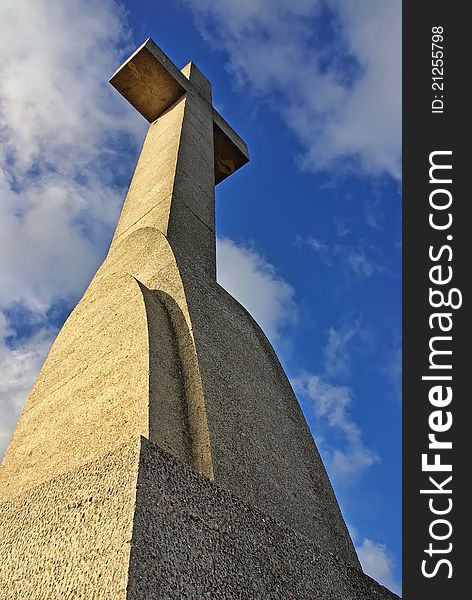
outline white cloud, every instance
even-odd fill
[[[273,266],[265,258],[252,248],[239,245],[226,238],[220,238],[217,242],[217,281],[242,304],[251,314],[272,341],[276,341],[280,336],[283,327],[292,323],[296,317],[296,308],[294,300],[294,289],[282,278],[277,274]]]
[[[394,396],[401,405],[402,399],[402,350],[401,346],[398,346],[392,350],[388,359],[387,363],[383,369],[383,373],[390,381],[394,391]]]
[[[348,351],[348,347],[353,339],[357,337],[362,337],[363,333],[362,327],[359,320],[355,320],[337,329],[330,328],[328,334],[328,341],[323,351],[324,359],[324,367],[327,374],[331,376],[335,376],[346,375],[350,373],[350,356]]]
[[[361,277],[369,277],[375,272],[376,268],[374,264],[368,259],[364,252],[360,251],[347,254],[347,261],[352,271],[357,275]]]
[[[373,249],[368,247],[360,241],[355,245],[344,243],[337,243],[330,245],[314,237],[309,237],[304,240],[297,240],[302,241],[318,254],[322,260],[326,265],[340,267],[346,272],[360,279],[369,277],[378,272],[384,269],[378,265],[376,260],[372,257]]]
[[[61,173],[75,174],[82,167],[88,167],[104,153],[102,144],[106,137],[117,133],[122,134],[124,128],[135,132],[132,116],[109,88],[107,77],[113,73],[119,61],[124,45],[128,44],[128,32],[124,26],[123,11],[114,0],[80,0],[72,2],[57,0],[38,0],[32,3],[27,0],[7,0],[1,3],[2,35],[0,40],[1,76],[2,159],[9,157],[16,175],[33,166],[42,171],[49,166]]]
[[[352,403],[352,390],[347,386],[335,385],[328,382],[318,375],[306,373],[292,380],[296,391],[311,402],[308,407],[313,409],[315,427],[330,427],[334,434],[340,434],[341,440],[341,447],[335,447],[333,443],[321,445],[317,436],[318,443],[321,447],[321,451],[327,459],[328,469],[335,480],[345,484],[350,483],[366,469],[379,461],[379,456],[365,445],[359,427],[350,414],[349,410]]]
[[[357,172],[376,175],[387,173],[399,180],[401,173],[401,2],[397,0],[257,0],[245,0],[238,2],[231,0],[182,0],[194,12],[205,38],[228,55],[228,68],[240,84],[249,87],[255,95],[278,111],[296,134],[304,149],[303,162],[305,167],[311,170],[348,168]],[[321,7],[328,7],[333,16],[329,23]],[[335,29],[331,39],[320,27]]]
[[[5,339],[11,332],[4,316],[0,311],[0,456],[0,460],[6,449],[22,408],[52,343],[56,332],[47,328],[42,329],[35,335],[23,343],[12,347],[5,344]]]
[[[375,542],[365,537],[361,546],[356,548],[363,570],[374,579],[383,585],[396,593],[401,593],[400,586],[396,580],[393,573],[394,563],[393,558],[387,547],[383,544]]]
[[[31,309],[43,312],[58,299],[80,293],[103,253],[103,242],[111,233],[123,192],[110,186],[111,172],[119,167],[120,153],[114,141],[126,139],[132,145],[142,128],[138,116],[129,111],[107,83],[107,78],[120,62],[119,51],[129,42],[120,7],[110,0],[81,0],[76,2],[8,0],[0,5],[2,32],[0,40],[0,138],[0,309],[14,302],[23,303]]]
[[[136,148],[146,123],[116,93],[107,82],[108,76],[114,72],[129,44],[129,35],[120,6],[112,0],[76,0],[70,3],[59,0],[7,0],[0,3],[2,34],[0,38],[0,417],[0,450],[3,450],[55,333],[47,325],[47,312],[58,302],[73,301],[83,290],[99,263],[117,217],[124,190],[113,187],[114,177],[126,177],[123,168],[123,147]],[[7,322],[5,315],[18,308],[30,316],[30,321],[35,323],[35,336],[25,340],[13,321]]]

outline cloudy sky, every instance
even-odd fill
[[[54,336],[84,290],[107,249],[147,124],[106,82],[128,53],[150,35],[179,67],[193,59],[213,83],[215,105],[249,144],[252,163],[217,188],[218,280],[250,310],[272,341],[292,382],[330,474],[365,570],[393,590],[400,590],[401,466],[400,446],[401,218],[400,188],[401,142],[401,1],[397,0],[132,0],[3,0],[0,7],[0,453],[4,452],[17,419]]]

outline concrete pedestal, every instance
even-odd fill
[[[314,542],[287,528],[199,474],[144,438],[139,438],[76,470],[57,477],[5,502],[0,505],[0,594],[2,600],[63,598],[155,600],[160,599],[231,599],[390,600],[398,597],[356,569],[330,553],[321,551]]]

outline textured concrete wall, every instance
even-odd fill
[[[183,71],[191,79],[193,86],[187,93],[186,103],[173,190],[174,198],[171,209],[167,236],[180,268],[184,266],[214,280],[216,276],[215,196],[215,186],[213,132],[213,113],[211,91],[211,84],[191,62]]]
[[[183,365],[180,357],[178,339],[170,315],[162,298],[158,293],[148,290],[144,285],[140,284],[145,302],[149,335],[149,439],[157,443],[164,449],[178,457],[187,464],[192,464],[192,442],[187,413],[187,400],[184,382],[182,374]],[[184,322],[179,328],[181,332],[185,326]]]
[[[141,227],[152,226],[165,233],[167,233],[174,180],[180,142],[180,135],[186,102],[186,98],[182,97],[175,106],[150,125],[143,146],[121,213],[112,243],[112,247],[135,230]]]
[[[397,597],[357,569],[321,548],[316,542],[297,534],[235,496],[180,464],[151,443],[143,440],[139,472],[128,587],[128,600],[188,599],[267,600],[393,600]]]
[[[200,365],[210,436],[215,481],[295,530],[317,541],[320,545],[355,565],[359,565],[358,560],[327,474],[293,390],[267,338],[246,310],[227,292],[213,282],[201,278],[193,283],[198,289],[195,303],[187,296],[190,307]],[[205,297],[205,303],[198,302],[198,297]]]
[[[138,435],[148,435],[149,403],[149,339],[145,304],[140,286],[130,274],[115,274],[94,280],[58,335],[36,382],[18,423],[0,470],[0,499],[4,499],[76,467]]]
[[[140,447],[139,439],[115,451],[57,478],[33,488],[27,492],[0,504],[0,600],[55,600],[60,598],[91,600],[125,600],[126,593]]]
[[[0,600],[79,598],[90,600],[180,600],[184,599],[269,600],[393,600],[398,598],[357,569],[321,548],[316,542],[296,533],[196,472],[144,438],[130,442],[96,460],[0,504]]]

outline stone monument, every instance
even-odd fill
[[[0,471],[0,598],[175,599],[182,598],[363,600],[397,598],[363,573],[324,467],[287,377],[266,337],[247,311],[216,282],[215,229],[215,186],[248,162],[247,146],[213,107],[210,83],[192,62],[180,71],[149,38],[114,74],[110,83],[151,123],[109,251],[84,295],[63,326],[45,362],[18,423]]]

